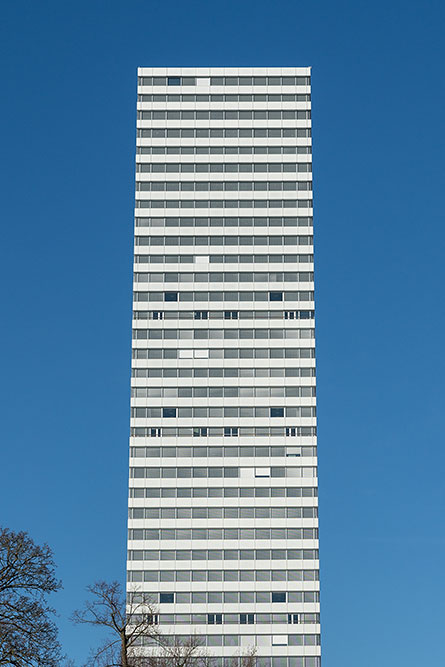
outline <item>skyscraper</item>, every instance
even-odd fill
[[[183,637],[198,633],[221,667],[256,645],[259,667],[320,667],[314,315],[310,68],[139,68],[138,81],[133,338],[128,555],[128,582],[155,596],[161,629]]]

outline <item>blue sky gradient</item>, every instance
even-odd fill
[[[52,545],[65,589],[55,597],[64,649],[80,666],[95,642],[95,633],[71,625],[67,617],[85,598],[85,586],[98,578],[124,580],[129,413],[132,229],[136,107],[136,69],[138,65],[312,66],[319,424],[322,608],[324,667],[416,667],[443,664],[444,574],[444,282],[444,118],[445,4],[438,1],[374,1],[227,0],[29,1],[4,2],[0,14],[2,171],[1,282],[1,396],[0,523]]]

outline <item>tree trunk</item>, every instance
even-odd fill
[[[125,628],[121,633],[121,663],[122,667],[129,667],[128,657],[127,652],[127,639],[125,633]]]

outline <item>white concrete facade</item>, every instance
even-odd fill
[[[128,556],[128,585],[153,594],[159,608],[159,622],[166,631],[182,636],[198,633],[221,666],[256,645],[259,667],[320,667],[320,653],[314,314],[310,68],[139,68],[138,77],[133,339]]]

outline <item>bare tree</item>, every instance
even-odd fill
[[[213,657],[206,652],[202,635],[194,634],[184,637],[162,633],[158,624],[159,613],[150,596],[135,590],[127,601],[118,582],[109,583],[100,581],[87,588],[92,596],[79,611],[74,612],[72,619],[75,623],[87,624],[108,629],[110,634],[106,641],[92,653],[86,667],[212,667]],[[232,659],[233,667],[256,667],[256,648],[251,648],[245,653]]]
[[[257,663],[257,646],[250,646],[241,656],[240,667],[256,667]]]
[[[182,638],[176,636],[160,635],[158,643],[158,647],[154,650],[152,655],[141,658],[140,667],[211,667],[212,659],[206,651],[204,644],[203,638],[197,634],[193,634],[184,638]]]
[[[233,656],[230,667],[256,667],[257,663],[257,646],[251,646],[243,653],[239,656]]]
[[[61,588],[61,583],[55,576],[55,566],[52,552],[46,544],[38,547],[26,532],[15,532],[0,527],[0,664],[16,667],[55,667],[60,661],[60,646],[57,640],[57,628],[51,617],[55,611],[47,605],[47,595]]]
[[[86,602],[83,609],[74,612],[72,619],[75,623],[92,625],[107,628],[111,634],[101,647],[93,652],[87,664],[92,667],[135,667],[140,664],[138,653],[141,637],[149,638],[158,644],[160,635],[156,619],[157,612],[150,597],[140,593],[134,596],[127,604],[119,582],[108,583],[100,580],[87,588],[93,599]]]

